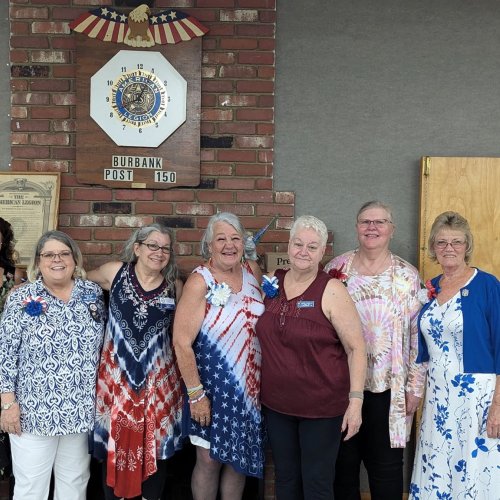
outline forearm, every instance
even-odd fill
[[[362,392],[364,388],[366,373],[366,354],[364,346],[352,349],[348,354],[348,362],[350,378],[350,392]]]
[[[201,382],[194,352],[191,345],[183,345],[178,343],[174,343],[174,347],[180,372],[185,384],[188,389],[201,385]]]

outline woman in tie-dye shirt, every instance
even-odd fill
[[[407,262],[390,251],[389,246],[395,228],[390,207],[378,201],[372,201],[364,204],[358,212],[356,226],[359,244],[358,248],[337,257],[328,263],[325,269],[344,281],[355,303],[362,322],[368,357],[368,364],[364,395],[363,422],[359,434],[341,445],[336,467],[335,495],[339,498],[359,498],[359,473],[361,461],[367,469],[372,500],[401,500],[403,491],[403,450],[408,439],[413,417],[422,396],[425,369],[415,363],[417,348],[417,316],[421,305],[418,297],[421,283],[417,270]]]

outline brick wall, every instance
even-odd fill
[[[89,268],[115,257],[133,228],[156,221],[164,222],[176,231],[176,249],[182,269],[187,273],[199,259],[199,241],[209,217],[218,211],[228,210],[239,215],[248,230],[261,229],[276,213],[281,215],[263,240],[258,253],[286,250],[287,232],[294,215],[294,193],[273,191],[275,32],[276,0],[156,0],[155,8],[177,7],[197,17],[211,31],[203,38],[201,138],[201,184],[196,188],[177,188],[169,190],[148,190],[115,189],[78,184],[75,175],[75,93],[74,36],[69,32],[68,23],[84,12],[102,5],[111,5],[111,0],[10,0],[11,38],[12,137],[12,171],[62,172],[59,220],[59,227],[79,242]]]

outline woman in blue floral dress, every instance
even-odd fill
[[[443,274],[427,283],[429,301],[423,307],[419,317],[420,341],[418,362],[428,362],[426,393],[409,498],[413,500],[448,499],[498,500],[500,495],[500,283],[496,277],[468,265],[472,254],[473,240],[467,221],[456,212],[445,212],[437,217],[432,227],[428,246],[430,255],[442,266]]]

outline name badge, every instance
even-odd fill
[[[82,301],[86,303],[91,303],[96,302],[97,298],[96,294],[92,292],[88,292],[90,293],[83,293],[82,296]]]
[[[163,310],[171,310],[175,309],[175,299],[170,297],[159,297],[158,300],[158,307]]]
[[[300,308],[314,308],[315,306],[315,301],[300,301],[297,303],[297,307]]]

